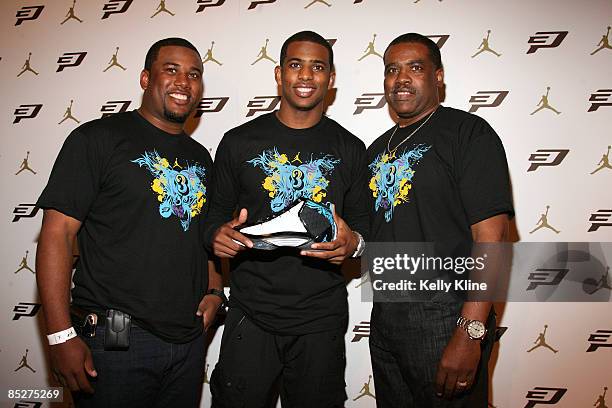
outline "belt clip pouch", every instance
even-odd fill
[[[105,335],[104,342],[104,349],[108,351],[119,350],[126,350],[129,348],[130,338],[131,316],[118,310],[108,309],[106,313]]]

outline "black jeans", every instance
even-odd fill
[[[104,328],[98,327],[94,338],[82,338],[91,349],[95,368],[98,374],[96,378],[90,379],[95,391],[93,395],[82,393],[75,393],[73,397],[77,408],[106,408],[110,407],[143,408],[181,407],[194,408],[199,407],[203,383],[204,361],[204,342],[202,334],[188,343],[180,344],[168,343],[139,327],[132,325],[130,336],[130,345],[127,351],[104,351]]]
[[[341,407],[346,399],[344,376],[345,360],[344,329],[301,335],[277,335],[266,332],[251,322],[240,309],[233,308],[229,311],[225,324],[219,359],[211,377],[210,384],[213,408],[263,408],[274,407],[279,393],[282,406],[287,408],[310,407],[322,408]]]
[[[495,315],[491,313],[488,320],[486,338],[481,344],[482,354],[474,383],[469,391],[449,401],[436,396],[434,386],[438,364],[445,348],[456,326],[456,321],[462,308],[462,303],[444,303],[424,302],[422,303],[374,303],[371,319],[370,349],[378,408],[486,408],[488,401],[488,362],[494,341]]]

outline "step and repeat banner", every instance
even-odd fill
[[[387,44],[400,33],[420,32],[439,44],[445,68],[445,105],[469,111],[485,118],[500,135],[507,152],[515,203],[514,240],[524,242],[572,242],[587,247],[612,240],[612,78],[612,3],[608,0],[544,0],[538,1],[464,0],[3,0],[0,6],[0,71],[4,96],[0,102],[0,151],[2,231],[0,295],[0,382],[4,390],[38,388],[52,385],[40,305],[35,283],[35,254],[42,213],[34,204],[45,185],[57,153],[69,132],[80,124],[99,117],[137,108],[141,98],[139,78],[147,49],[158,39],[173,36],[185,37],[197,46],[203,58],[205,92],[188,128],[193,137],[214,153],[224,132],[263,113],[277,109],[280,101],[273,73],[284,39],[299,30],[312,29],[333,43],[337,73],[333,102],[326,113],[368,144],[393,124],[383,94],[383,53]],[[605,393],[612,384],[612,310],[609,303],[612,279],[604,253],[583,286],[596,302],[518,302],[498,304],[500,338],[492,359],[490,407],[505,408],[549,406],[575,408],[612,406],[612,395]],[[370,303],[361,300],[361,285],[370,283],[357,278],[349,282],[350,321],[347,333],[346,407],[375,407],[376,392],[369,360],[368,344]],[[565,252],[564,269],[542,265],[530,271],[537,286],[549,286],[589,257],[579,250]],[[222,327],[212,336],[208,350],[202,407],[211,404],[207,381],[218,357]],[[11,407],[49,407],[49,402],[1,396],[0,405]],[[72,406],[68,396],[61,406]]]

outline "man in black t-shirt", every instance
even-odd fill
[[[202,239],[209,203],[212,178],[212,161],[207,150],[184,132],[184,123],[199,101],[202,93],[202,64],[197,48],[182,38],[169,38],[156,42],[148,51],[140,80],[144,95],[139,109],[88,122],[75,129],[66,140],[55,163],[47,185],[37,203],[45,211],[37,252],[37,282],[44,310],[53,372],[61,384],[73,390],[76,407],[198,407],[201,394],[204,356],[203,328],[210,324],[221,302],[220,296],[205,296],[209,287],[221,289],[221,279],[209,263]],[[69,306],[73,245],[77,241],[79,255],[73,279],[72,302]],[[114,335],[127,341],[113,341]]]
[[[345,356],[344,339],[348,316],[345,282],[339,266],[346,258],[358,254],[360,235],[352,231],[366,232],[367,226],[367,172],[364,143],[334,121],[324,116],[324,98],[334,79],[332,48],[319,34],[305,30],[292,36],[282,45],[280,64],[275,70],[276,80],[283,94],[279,111],[263,115],[227,132],[218,147],[215,160],[214,200],[211,204],[207,241],[217,256],[231,258],[231,288],[230,309],[225,324],[219,360],[211,376],[211,389],[214,407],[273,407],[280,390],[281,404],[288,407],[342,407],[346,398],[344,379]],[[254,223],[282,213],[299,199],[307,199],[318,203],[334,216],[337,226],[336,240],[312,245],[315,251],[284,248],[267,251],[252,248],[253,243],[235,229],[248,221]],[[234,209],[240,209],[239,216],[232,220]]]
[[[440,106],[439,92],[443,86],[443,70],[439,49],[433,41],[419,34],[411,33],[400,36],[391,42],[384,54],[384,94],[398,124],[374,141],[368,149],[370,176],[370,241],[435,243],[437,258],[461,254],[475,242],[497,242],[506,239],[509,218],[513,213],[506,158],[501,141],[492,128],[483,119],[463,111]],[[463,302],[443,292],[434,292],[431,302],[374,302],[371,319],[370,348],[378,407],[486,407],[488,382],[487,366],[495,328],[491,302]]]

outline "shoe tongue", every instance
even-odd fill
[[[332,226],[327,218],[318,210],[311,204],[318,205],[313,203],[307,202],[300,211],[300,218],[305,227],[311,236],[316,239],[320,237],[329,230],[331,230]]]

